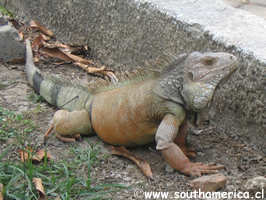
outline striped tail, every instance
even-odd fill
[[[38,68],[34,65],[33,61],[33,57],[31,45],[29,40],[27,38],[26,43],[26,67],[25,67],[27,78],[30,84],[34,89],[38,93],[49,103],[61,109],[65,109],[71,111],[76,110],[80,110],[85,108],[89,108],[90,103],[92,99],[92,94],[88,90],[88,89],[80,85],[75,85],[65,81],[60,80],[55,77],[44,76]]]

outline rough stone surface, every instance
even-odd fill
[[[246,190],[255,192],[256,191],[261,191],[262,189],[266,190],[266,178],[262,176],[257,176],[259,177],[255,177],[250,179],[246,182],[245,187]]]
[[[217,190],[222,188],[225,186],[227,179],[223,174],[215,174],[213,175],[203,176],[195,179],[190,182],[191,185],[194,189],[199,190],[206,192],[217,191]]]
[[[253,4],[251,5],[245,5],[241,6],[241,9],[248,11],[252,13],[256,13],[256,15],[263,17],[266,19],[266,15],[265,10],[266,12],[266,7],[263,7],[259,5]]]
[[[265,20],[266,18],[266,1],[264,0],[223,0],[223,1],[232,6],[240,9],[245,10],[253,14],[264,18]]]
[[[5,62],[14,62],[17,60],[25,59],[24,58],[25,52],[25,48],[23,43],[18,41],[19,39],[18,33],[17,30],[7,23],[4,19],[0,17],[0,22],[1,20],[0,27],[0,61]]]
[[[57,38],[67,43],[88,44],[103,63],[119,70],[126,68],[133,69],[137,66],[146,66],[146,62],[155,61],[164,53],[176,55],[183,52],[200,51],[226,51],[234,54],[239,58],[240,68],[224,85],[217,90],[215,97],[215,103],[211,112],[213,120],[216,124],[219,131],[245,138],[247,142],[256,144],[260,150],[266,153],[266,136],[265,132],[266,126],[266,99],[265,95],[266,81],[265,77],[266,61],[266,22],[263,18],[257,17],[245,11],[231,7],[220,0],[143,0],[139,1],[135,0],[74,0],[55,1],[41,0],[0,0],[0,2],[19,17],[25,20],[36,19],[55,32]]]

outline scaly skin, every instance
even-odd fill
[[[204,53],[194,52],[188,55],[182,55],[159,76],[141,81],[137,82],[132,82],[123,86],[103,91],[99,91],[92,94],[85,88],[68,84],[48,77],[44,77],[34,65],[32,61],[32,55],[30,43],[27,40],[27,57],[26,70],[28,79],[33,88],[51,104],[62,107],[67,110],[60,110],[56,112],[49,129],[45,135],[45,138],[54,129],[57,134],[57,137],[67,142],[73,141],[81,135],[89,135],[95,132],[103,141],[113,145],[132,146],[141,145],[149,143],[155,139],[157,144],[156,148],[160,151],[165,160],[174,168],[183,173],[189,175],[199,175],[207,173],[213,173],[224,166],[208,165],[190,162],[187,156],[195,156],[194,152],[187,148],[185,144],[188,114],[198,115],[197,120],[207,110],[212,100],[213,95],[217,85],[227,78],[236,68],[237,63],[236,59],[233,55],[226,53]]]

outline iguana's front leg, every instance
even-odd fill
[[[203,174],[216,173],[218,169],[220,169],[224,168],[224,166],[208,165],[200,163],[196,163],[190,162],[190,161],[178,146],[173,142],[177,135],[179,128],[182,123],[175,116],[171,114],[167,114],[163,119],[156,133],[156,135],[155,139],[157,143],[157,144],[156,148],[161,151],[161,153],[164,158],[169,165],[175,169],[187,175],[195,176],[199,176]]]
[[[188,147],[187,142],[188,128],[188,124],[187,119],[185,119],[181,126],[180,126],[177,137],[174,139],[174,143],[178,145],[181,150],[182,150],[185,155],[191,158],[195,158],[196,157],[196,153],[193,148]]]

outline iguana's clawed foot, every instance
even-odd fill
[[[58,139],[64,142],[69,143],[76,142],[77,139],[78,141],[81,137],[80,134],[73,135],[73,137],[65,137],[59,134],[56,134],[57,139]]]
[[[190,162],[188,163],[187,163],[185,167],[181,172],[187,175],[194,176],[201,176],[203,174],[211,174],[219,172],[216,170],[224,169],[224,167],[223,165],[209,164],[204,164],[199,162],[195,163]]]
[[[168,164],[173,168],[184,174],[191,176],[201,176],[202,174],[206,174],[217,173],[217,170],[222,169],[225,167],[221,165],[212,164],[208,164],[196,163],[190,162],[183,152],[180,147],[173,143],[168,143],[168,148],[162,149],[161,151],[162,155]]]
[[[50,133],[53,131],[54,127],[52,124],[48,129],[44,135],[44,142],[45,144],[47,140]]]
[[[62,141],[67,143],[76,142],[76,140],[80,140],[81,137],[80,134],[73,134],[72,137],[66,137],[61,135],[57,133],[56,135],[57,139],[61,140]],[[51,125],[44,135],[44,143],[46,143],[46,142],[48,138],[48,137],[52,131],[53,131],[54,127],[55,126]]]

